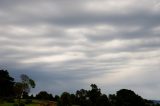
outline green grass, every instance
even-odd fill
[[[13,106],[14,103],[0,103],[0,106]],[[38,104],[25,104],[25,106],[38,106]]]
[[[24,105],[27,106],[38,106],[38,104],[26,104],[28,105]]]
[[[13,106],[13,103],[3,103],[1,104],[0,105],[1,106]]]
[[[48,104],[49,101],[43,100],[34,100],[33,98],[32,103],[28,104],[25,104],[25,106],[39,106],[40,103],[47,104]],[[15,106],[13,105],[19,101],[15,99],[14,101],[16,102],[12,103],[9,103],[5,101],[2,103],[0,100],[0,106]],[[21,102],[25,103],[25,99],[21,99]]]

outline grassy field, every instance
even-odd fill
[[[25,104],[25,106],[38,106],[40,105],[37,103],[42,103],[42,101],[34,100],[32,100],[32,102],[33,103]],[[14,103],[0,102],[0,106],[14,106],[14,104],[18,102],[17,101],[16,99]],[[24,103],[26,101],[22,99],[21,101]],[[44,104],[46,101],[43,101]]]
[[[14,103],[3,103],[1,104],[0,105],[1,106],[14,106]],[[37,104],[25,104],[25,106],[40,106]]]
[[[0,106],[14,106],[14,103],[2,103],[4,104],[0,103]],[[33,103],[31,104],[25,104],[25,106],[39,106],[39,104]],[[74,106],[80,106],[78,105],[71,105]]]
[[[26,101],[27,100],[23,99],[20,101],[23,103],[25,103],[25,106],[40,106],[40,104],[45,104],[46,105],[50,104],[51,106],[55,106],[56,105],[55,102],[51,101],[41,100],[30,100],[32,101],[28,103],[27,101],[28,105],[27,103],[26,105]],[[13,105],[17,104],[17,100],[16,99],[12,102],[14,103],[9,103],[5,101],[2,102],[2,100],[0,100],[0,106],[15,106]]]
[[[4,104],[0,104],[0,106],[14,106],[14,103],[2,103]],[[27,104],[24,106],[38,106],[38,104]]]

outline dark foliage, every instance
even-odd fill
[[[107,95],[104,94],[102,95],[97,98],[97,101],[96,104],[97,102],[96,106],[110,106],[110,105]]]
[[[32,99],[26,99],[25,102],[25,104],[31,104],[32,103]]]
[[[133,91],[125,89],[123,89],[118,91],[117,90],[116,102],[116,106],[147,106],[147,104],[145,103],[144,99],[143,99],[139,96],[134,93]]]
[[[18,106],[18,104],[16,103],[14,103],[13,106]]]
[[[22,98],[25,99],[29,99],[29,97],[28,92],[23,92]]]
[[[14,103],[13,106],[25,106],[25,104],[23,103],[17,104],[19,103]]]
[[[14,103],[15,102],[13,97],[10,97],[5,100],[9,103]]]
[[[54,99],[52,95],[53,94],[50,94],[45,91],[42,91],[38,93],[35,98],[41,100],[53,100]]]
[[[71,104],[71,97],[69,93],[68,92],[64,92],[63,94],[62,92],[61,98],[61,102],[60,100],[61,104],[60,102],[61,106],[71,106],[72,102]]]
[[[19,106],[25,106],[25,104],[24,103],[20,103]]]
[[[58,97],[58,106],[68,106],[76,104],[76,105],[83,106],[159,106],[158,104],[154,104],[152,101],[146,100],[141,97],[133,92],[133,91],[125,89],[122,89],[116,92],[118,93],[110,95],[109,96],[108,98],[107,95],[101,93],[101,90],[95,84],[91,84],[91,90],[83,90],[85,89],[77,90],[77,91],[75,95],[74,94],[70,94],[66,92],[63,93],[59,99]]]
[[[15,95],[13,92],[14,90],[17,94],[21,94],[15,96],[19,96],[19,98],[23,97],[23,99],[27,99],[23,102],[20,102],[20,98],[18,104],[15,103],[14,106],[25,106],[25,104],[29,104],[32,103],[32,99],[47,100],[52,101],[56,101],[58,106],[70,106],[74,105],[83,106],[160,106],[160,104],[144,99],[135,93],[134,91],[126,89],[122,89],[116,92],[118,93],[114,94],[111,94],[108,96],[104,94],[101,93],[101,89],[95,84],[92,84],[90,85],[91,89],[89,90],[81,89],[76,91],[76,94],[70,94],[67,92],[62,93],[62,95],[60,96],[56,95],[54,99],[52,95],[52,94],[47,93],[46,91],[42,91],[37,94],[35,98],[33,95],[29,96],[28,93],[30,89],[29,85],[26,84],[31,84],[31,87],[35,88],[35,84],[34,81],[29,78],[28,76],[24,75],[20,78],[22,78],[22,82],[18,82],[14,83],[14,79],[9,75],[8,71],[2,70],[0,70],[0,100],[1,104],[5,101],[7,102],[14,103],[14,98],[13,98]],[[23,86],[26,85],[28,86]]]
[[[59,102],[57,101],[61,98],[57,95],[55,95],[54,100],[54,101]]]
[[[13,90],[14,82],[14,78],[12,78],[9,74],[7,70],[0,70],[0,97],[4,98],[5,97],[13,96],[13,92],[14,94]]]

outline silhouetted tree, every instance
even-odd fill
[[[111,105],[111,106],[115,106],[116,104],[116,95],[114,94],[110,94],[109,97],[109,101]]]
[[[77,90],[76,93],[76,102],[78,103],[75,103],[81,106],[90,106],[91,103],[88,97],[88,91],[83,89],[79,90]]]
[[[40,92],[36,95],[36,99],[45,100],[52,100],[57,101],[58,106],[72,106],[73,104],[81,106],[160,106],[160,104],[157,103],[159,102],[155,102],[144,99],[130,90],[124,89],[119,90],[116,94],[110,94],[108,98],[107,95],[101,93],[101,91],[96,84],[90,84],[91,90],[89,90],[81,89],[76,91],[76,94],[70,94],[67,92],[61,93],[63,94],[59,97],[57,94],[54,99],[52,95],[52,94],[47,93],[46,91],[42,91]],[[33,95],[29,96],[28,94],[30,91],[30,89],[35,87],[35,82],[26,75],[22,74],[21,77],[21,81],[19,82],[14,82],[14,79],[9,75],[8,71],[4,70],[0,70],[0,99],[6,97],[13,96],[14,93],[12,92],[14,91],[18,100],[19,106],[20,104],[20,99],[22,98],[29,99],[25,102],[28,103],[30,103],[34,97]]]
[[[33,94],[29,96],[29,99],[35,99],[35,96],[34,98]]]
[[[100,96],[97,98],[97,101],[96,106],[111,106],[109,101],[107,95],[104,94]]]
[[[91,85],[91,89],[92,90],[88,91],[89,100],[90,99],[92,103],[92,106],[95,106],[99,104],[97,104],[98,100],[97,102],[98,99],[101,95],[101,90],[96,86],[98,85],[92,84]]]
[[[125,89],[124,89],[117,91],[116,104],[116,106],[146,106],[146,104],[142,98],[134,93],[133,91]]]
[[[35,88],[35,84],[34,80],[33,80],[26,75],[24,74],[23,74],[19,77],[21,77],[21,82],[23,85],[23,91],[29,93],[31,88]]]
[[[54,99],[52,95],[53,94],[50,94],[45,91],[41,91],[36,95],[36,99],[45,100],[53,100]]]
[[[16,97],[18,100],[18,104],[20,104],[20,100],[21,100],[23,93],[23,84],[20,82],[16,82],[14,86],[14,91],[16,95]]]
[[[158,104],[153,105],[156,106],[160,106],[160,104],[156,103]]]
[[[29,93],[31,88],[34,88],[35,86],[35,82],[26,75],[24,74],[23,74],[19,77],[21,77],[21,82],[16,82],[14,86],[14,90],[16,94],[16,96],[18,100],[18,104],[20,104],[20,101],[22,97],[24,92]]]
[[[58,102],[60,98],[57,94],[56,96],[55,94],[54,101],[57,101]]]
[[[2,98],[6,97],[13,96],[13,90],[14,82],[14,78],[12,78],[9,74],[7,70],[0,70],[0,97],[4,97]]]
[[[63,92],[61,96],[61,99],[60,103],[61,101],[60,105],[63,106],[71,106],[72,105],[71,102],[71,98],[69,93],[67,92]]]
[[[29,97],[28,92],[23,92],[22,98],[24,99],[28,99]]]
[[[74,94],[70,94],[71,105],[72,104],[76,104],[76,96]]]

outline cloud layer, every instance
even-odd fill
[[[70,0],[69,1],[63,0],[29,0],[25,1],[13,0],[14,1],[0,0],[0,53],[1,57],[0,62],[0,67],[9,70],[12,75],[18,79],[18,77],[22,72],[29,75],[37,82],[37,87],[33,91],[35,94],[41,90],[46,90],[54,94],[58,94],[64,91],[74,92],[75,90],[83,88],[88,89],[91,83],[96,83],[101,88],[104,93],[113,93],[117,90],[124,88],[132,89],[142,96],[149,99],[160,99],[159,93],[160,85],[159,73],[160,65],[160,2],[157,0],[148,1],[150,0],[123,0],[119,1],[115,0]]]

